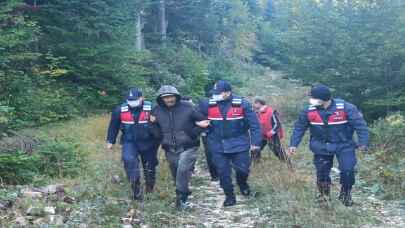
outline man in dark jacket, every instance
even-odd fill
[[[207,145],[209,150],[212,154],[220,180],[220,184],[226,196],[223,206],[231,206],[236,204],[236,199],[232,182],[232,166],[236,174],[236,179],[242,195],[247,196],[251,195],[251,191],[247,182],[251,161],[250,150],[254,157],[259,152],[261,143],[262,142],[260,125],[257,118],[256,114],[253,110],[251,104],[246,100],[238,96],[233,95],[231,85],[226,81],[220,80],[215,84],[213,92],[214,92],[213,98],[206,102],[201,103],[199,109],[210,122],[207,134]]]
[[[169,163],[171,171],[176,187],[176,206],[178,210],[186,209],[188,197],[190,195],[189,184],[192,172],[198,153],[200,128],[196,124],[196,122],[203,121],[199,124],[204,123],[204,116],[196,111],[192,105],[188,102],[181,101],[181,96],[175,87],[166,85],[161,87],[158,92],[157,103],[159,104],[152,110],[152,120],[155,124],[155,133],[161,140],[162,147],[166,153],[166,157]]]
[[[369,137],[367,124],[359,110],[352,104],[340,99],[332,99],[330,89],[323,85],[319,85],[312,88],[310,102],[310,106],[303,111],[296,122],[290,142],[289,154],[292,155],[296,153],[297,147],[300,143],[307,129],[310,128],[310,148],[314,155],[314,164],[316,168],[317,176],[317,185],[320,193],[319,198],[323,201],[329,199],[331,182],[330,173],[333,163],[334,156],[336,156],[339,164],[341,189],[339,198],[345,206],[352,206],[351,190],[355,180],[355,166],[357,161],[355,152],[356,148],[365,152],[367,148]],[[358,140],[357,145],[353,138],[354,132],[356,132]]]
[[[155,171],[158,164],[157,153],[159,142],[153,137],[149,120],[151,109],[151,103],[144,100],[141,91],[136,88],[131,88],[128,93],[126,101],[122,104],[113,110],[108,130],[107,141],[107,148],[111,150],[114,143],[115,145],[117,136],[120,129],[122,132],[121,138],[122,148],[122,158],[127,176],[132,188],[133,196],[131,197],[135,200],[142,200],[142,191],[140,187],[140,172],[139,157],[141,160],[143,166],[146,192],[152,192],[155,184]]]

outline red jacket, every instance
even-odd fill
[[[273,119],[274,111],[270,106],[265,106],[257,113],[259,121],[261,125],[262,132],[263,138],[267,140],[271,140],[273,135],[272,136],[272,132],[273,128],[277,133],[281,140],[284,136],[284,132],[281,126],[273,126],[273,123],[278,124],[278,119]]]

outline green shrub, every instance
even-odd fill
[[[4,134],[9,128],[9,124],[11,117],[12,119],[13,113],[13,108],[9,107],[5,105],[0,104],[0,132]],[[0,135],[0,139],[2,136],[4,135]]]
[[[15,127],[39,126],[47,123],[54,122],[67,119],[73,117],[77,112],[75,105],[75,99],[68,94],[64,89],[46,88],[42,89],[39,88],[35,90],[29,91],[23,94],[20,94],[13,100],[16,112],[20,113],[18,117],[21,121],[20,123],[14,123]]]
[[[376,149],[381,150],[387,151],[389,156],[391,155],[395,156],[396,154],[403,153],[403,149],[405,148],[405,120],[404,116],[398,113],[387,116],[388,117],[384,118],[379,120],[374,123],[371,128],[371,133],[373,145]]]
[[[182,94],[186,94],[193,97],[199,97],[205,94],[204,90],[208,82],[207,76],[209,76],[207,62],[203,55],[187,47],[178,47],[174,44],[162,49],[154,56],[153,63],[154,61],[154,74],[151,81],[155,89],[164,84],[174,85]]]
[[[7,184],[22,184],[32,182],[34,177],[38,172],[37,161],[38,163],[38,158],[34,156],[31,156],[22,152],[15,153],[0,153],[0,182]]]
[[[395,198],[401,196],[405,196],[405,145],[405,117],[398,113],[392,114],[375,122],[370,128],[372,144],[370,154],[366,156],[365,160],[367,164],[361,167],[364,177],[369,183],[373,183],[373,187],[369,189],[374,193],[385,193],[383,197],[390,198]]]
[[[51,177],[73,177],[79,174],[84,162],[84,155],[79,149],[77,143],[71,139],[62,138],[64,139],[48,139],[42,142],[38,149],[34,151],[32,155],[21,152],[11,153],[0,153],[0,182],[7,184],[26,184],[34,181],[34,177],[40,176]]]
[[[46,175],[52,177],[67,177],[65,176],[73,177],[77,175],[80,171],[82,167],[84,159],[84,155],[79,149],[79,147],[77,143],[71,139],[62,139],[62,140],[55,138],[56,139],[47,140],[46,143],[42,144],[36,152],[35,155],[38,159],[38,169],[41,174]]]

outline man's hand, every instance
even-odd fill
[[[289,147],[287,152],[288,156],[292,156],[296,154],[297,152],[297,147]]]
[[[196,125],[202,128],[207,128],[210,124],[210,120],[202,120],[204,121],[199,121],[195,122]]]
[[[251,156],[252,160],[256,162],[260,161],[261,155],[260,147],[256,146],[251,146],[250,152],[251,150]]]
[[[113,144],[111,143],[107,143],[106,147],[107,149],[112,150],[113,146]]]
[[[150,119],[149,117],[150,122],[155,123],[156,121],[156,117],[152,115],[150,115]]]

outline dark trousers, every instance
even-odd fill
[[[204,137],[203,135],[202,140],[204,147],[204,151],[206,158],[208,168],[211,178],[217,178],[218,176],[217,170],[214,163],[213,159],[212,154],[208,149],[207,144],[207,138],[206,136]]]
[[[261,152],[268,144],[269,149],[273,152],[275,156],[281,160],[286,160],[286,155],[284,149],[281,144],[279,137],[277,137],[276,135],[269,140],[266,139],[262,141],[261,148]]]
[[[220,185],[226,194],[233,193],[234,189],[232,181],[232,167],[235,172],[237,183],[242,190],[248,188],[247,180],[249,175],[250,169],[251,160],[249,151],[245,152],[233,153],[229,153],[213,152],[212,155],[214,161],[217,168],[218,173],[220,181]]]
[[[134,143],[130,142],[124,142],[122,146],[122,158],[124,165],[125,171],[130,182],[131,183],[135,183],[140,181],[140,160],[141,160],[144,173],[145,183],[148,184],[154,184],[156,177],[156,167],[158,163],[157,153],[158,149],[157,147],[151,149],[147,151],[139,151]]]
[[[354,185],[355,181],[355,166],[357,162],[354,148],[349,148],[336,153],[336,157],[338,161],[340,172],[340,182],[343,188],[347,189],[351,189],[352,185]],[[316,168],[317,178],[317,183],[324,183],[331,184],[330,172],[332,167],[333,167],[333,163],[334,155],[322,155],[314,154],[314,164]]]

